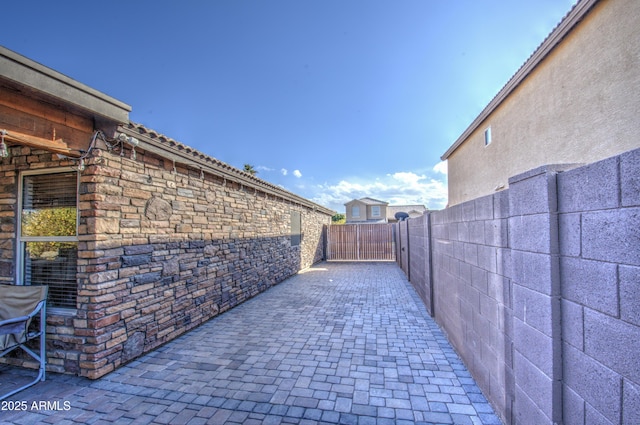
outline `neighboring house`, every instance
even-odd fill
[[[404,213],[408,215],[408,218],[416,218],[421,216],[429,210],[423,205],[396,205],[392,206],[387,206],[387,222],[392,223],[397,222],[396,215],[398,213]]]
[[[428,209],[423,205],[403,205],[391,206],[386,202],[368,197],[355,199],[345,204],[346,210],[346,224],[365,223],[391,223],[399,221],[395,217],[395,213],[402,212],[407,213],[411,219],[422,215]]]
[[[640,2],[636,0],[581,0],[572,9],[474,121],[441,157],[448,162],[449,205],[453,205],[482,196],[507,187],[509,177],[546,164],[575,163],[590,163],[640,147],[640,35]]]
[[[345,204],[346,210],[346,224],[357,223],[386,223],[387,217],[387,211],[388,203],[386,202],[367,197],[359,199],[355,199]]]
[[[129,121],[130,106],[7,49],[0,48],[0,283],[20,285],[47,284],[49,288],[47,330],[48,370],[72,373],[95,379],[174,338],[323,259],[323,226],[330,224],[333,211],[219,161],[145,127]],[[21,362],[21,358],[2,358],[0,362]]]

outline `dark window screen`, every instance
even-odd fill
[[[296,246],[300,245],[302,236],[301,231],[301,216],[300,212],[295,211],[291,211],[291,246]]]

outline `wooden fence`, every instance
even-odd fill
[[[358,261],[394,261],[396,257],[395,248],[394,228],[392,224],[347,224],[343,225],[332,225],[327,227],[327,260]]]

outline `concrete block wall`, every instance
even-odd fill
[[[514,394],[513,423],[526,423],[549,424],[562,422],[562,364],[561,341],[559,252],[556,178],[559,168],[544,166],[509,179],[509,212],[508,227],[512,285]]]
[[[426,214],[413,220],[400,222],[399,225],[408,227],[404,233],[408,235],[408,243],[410,247],[411,256],[407,256],[408,273],[409,279],[426,306],[429,314],[433,315],[433,302],[432,289],[430,284],[431,278],[431,267],[429,263],[430,253],[430,215]]]
[[[431,278],[430,253],[430,215],[427,214],[410,220],[405,220],[394,224],[394,232],[397,251],[396,261],[414,287],[426,306],[429,314],[433,315]]]
[[[396,260],[399,265],[408,277],[410,275],[409,266],[410,241],[409,238],[408,222],[404,221],[397,224],[395,228],[396,243],[397,251]]]
[[[431,308],[424,294],[431,292],[434,315],[487,397],[506,424],[640,424],[640,234],[640,148],[590,165],[545,166],[511,178],[509,189],[440,211],[431,212],[428,219],[409,220],[404,238],[409,275],[427,307]],[[432,275],[417,270],[426,255]],[[422,237],[429,232],[430,246]]]
[[[636,150],[586,166],[558,174],[560,255],[560,272],[562,283],[563,389],[564,423],[569,425],[597,423],[604,424],[640,424],[640,150]]]
[[[433,212],[407,222],[409,248],[410,280],[436,320],[443,328],[488,398],[507,416],[511,411],[513,381],[512,364],[512,345],[510,257],[506,248],[508,244],[507,233],[509,203],[503,192],[443,210]]]
[[[473,372],[477,382],[494,405],[506,415],[511,415],[511,390],[513,378],[513,362],[511,348],[511,284],[508,265],[509,257],[505,255],[504,249],[508,243],[506,230],[507,220],[505,213],[509,209],[500,193],[462,204],[446,210],[432,213],[432,225],[434,309],[436,321],[445,329],[461,357]]]

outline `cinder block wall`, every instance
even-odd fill
[[[431,286],[435,319],[443,328],[487,397],[507,424],[539,424],[640,423],[640,150],[636,150],[583,167],[545,166],[511,178],[507,190],[430,214],[431,225],[426,219],[410,220],[407,226],[408,274],[429,309],[426,285]],[[431,233],[431,251],[428,255],[433,275],[425,284],[422,272],[417,272],[426,250],[418,246],[425,231],[416,228],[428,226]]]
[[[434,315],[436,320],[447,333],[449,338],[487,397],[504,417],[510,416],[513,397],[513,357],[512,344],[511,267],[507,233],[509,204],[505,193],[501,192],[440,211],[431,213],[433,292]]]
[[[431,268],[429,263],[430,251],[430,228],[429,224],[430,216],[426,214],[413,220],[400,222],[400,226],[406,226],[407,228],[403,233],[408,236],[409,250],[412,256],[408,256],[408,261],[403,262],[408,266],[407,274],[410,274],[410,280],[426,306],[429,314],[433,315],[432,295],[432,291],[429,283],[430,279]]]
[[[509,193],[508,245],[511,258],[511,291],[513,332],[512,336],[513,346],[514,399],[512,403],[513,422],[519,424],[524,423],[547,424],[562,422],[562,369],[560,305],[560,281],[559,268],[556,176],[559,169],[555,167],[543,166],[509,179]]]
[[[640,424],[640,150],[636,150],[558,175],[559,211],[560,269],[562,284],[562,331],[564,419],[566,425],[589,423]]]

